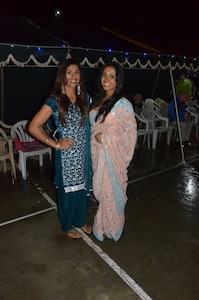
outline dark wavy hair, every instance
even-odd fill
[[[76,91],[76,105],[78,105],[81,111],[81,121],[83,121],[85,117],[86,110],[85,99],[85,89],[83,77],[82,72],[80,65],[75,59],[71,58],[64,60],[59,67],[54,86],[51,96],[55,96],[58,100],[58,104],[59,120],[63,126],[65,124],[65,120],[68,110],[69,104],[71,103],[70,100],[67,95],[62,93],[62,85],[65,84],[66,75],[66,71],[69,66],[72,65],[77,65],[80,71],[80,77],[81,91],[80,95],[77,95],[77,88]]]
[[[96,121],[101,115],[103,116],[102,121],[103,123],[107,115],[111,110],[114,105],[124,94],[123,88],[124,80],[124,75],[122,67],[117,63],[116,62],[112,62],[103,66],[100,72],[99,76],[97,80],[96,85],[93,96],[93,100],[90,109],[94,109],[100,107],[98,113],[96,117]],[[106,97],[106,93],[103,88],[101,84],[101,79],[102,75],[104,72],[105,68],[110,66],[114,68],[116,72],[116,87],[114,92],[112,96],[106,101],[101,105],[102,100]]]

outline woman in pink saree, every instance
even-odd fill
[[[98,203],[98,208],[94,219],[93,228],[93,234],[98,240],[103,241],[105,237],[118,241],[123,231],[125,222],[125,208],[127,199],[128,167],[133,157],[137,138],[137,125],[132,104],[123,96],[123,71],[119,64],[115,63],[110,63],[102,68],[98,80],[96,92],[94,96],[89,115],[91,124],[91,151],[93,171],[93,193]]]

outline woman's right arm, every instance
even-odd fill
[[[36,114],[32,120],[29,125],[29,130],[30,134],[43,143],[58,150],[60,147],[60,143],[52,139],[43,131],[42,127],[46,122],[51,115],[52,114],[52,110],[51,107],[45,104],[44,104],[37,114]]]

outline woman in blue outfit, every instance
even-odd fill
[[[30,123],[29,127],[29,131],[35,138],[52,147],[55,149],[55,173],[54,182],[57,189],[57,198],[58,196],[57,207],[58,215],[61,225],[62,230],[67,233],[70,238],[82,238],[82,233],[74,228],[80,228],[87,234],[91,234],[91,226],[85,225],[90,197],[92,175],[90,151],[90,128],[87,109],[89,105],[89,98],[85,90],[82,74],[80,66],[74,59],[70,58],[63,61],[59,68],[52,93]],[[57,139],[50,138],[41,128],[52,115],[56,126],[57,134],[56,132]]]

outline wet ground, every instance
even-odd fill
[[[82,240],[72,240],[62,233],[59,224],[56,211],[56,196],[52,180],[53,169],[47,157],[43,168],[39,168],[37,160],[32,159],[28,160],[29,178],[28,182],[22,180],[19,171],[17,181],[12,185],[10,173],[4,174],[0,171],[0,197],[1,201],[0,220],[0,233],[1,237],[0,252],[0,300],[132,300],[143,299],[166,300],[192,300],[199,299],[199,148],[197,142],[193,143],[191,147],[183,149],[183,156],[179,146],[173,143],[168,147],[159,142],[157,149],[152,151],[147,150],[145,145],[137,148],[129,169],[128,200],[126,208],[126,219],[125,228],[121,239],[117,242],[108,239],[103,242],[97,241],[93,235],[84,235]],[[96,208],[96,202],[92,199],[87,220],[92,223]]]

